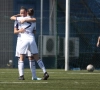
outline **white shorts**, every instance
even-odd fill
[[[19,49],[21,48],[19,48],[21,45],[22,41],[20,37],[18,37],[17,40],[16,48],[15,57],[20,57]],[[30,50],[28,50],[26,54],[26,56],[32,56],[32,54]]]
[[[28,56],[32,55],[33,54],[37,54],[38,52],[37,46],[35,40],[33,39],[28,39],[24,40],[21,40],[21,44],[18,50],[19,54],[28,54]],[[31,53],[30,54],[30,52],[31,52]]]
[[[26,56],[32,56],[32,54],[30,50],[28,50],[26,54]]]

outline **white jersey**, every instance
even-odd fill
[[[19,33],[17,38],[16,49],[15,56],[18,57],[20,56],[19,51],[18,53],[19,49],[19,48],[21,44],[20,45],[21,41],[21,33]],[[20,27],[20,23],[16,20],[14,23],[14,28],[17,28],[19,31]]]
[[[19,54],[27,54],[28,50],[32,53],[30,54],[34,54],[38,53],[37,45],[36,44],[33,32],[33,30],[36,30],[36,22],[23,22],[25,23],[21,24],[21,28],[25,29],[25,32],[23,33],[21,33],[21,44],[18,51],[19,51]],[[19,17],[17,18],[18,22],[23,19],[29,18],[31,17],[23,17],[25,18],[21,17]]]
[[[36,22],[23,22],[25,23],[21,24],[21,28],[25,29],[25,32],[23,33],[21,33],[21,38],[24,39],[33,39],[34,37],[33,30],[36,30]],[[23,19],[27,19],[32,17],[26,16],[28,17],[17,17],[18,22],[19,21]]]

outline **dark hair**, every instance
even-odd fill
[[[31,8],[27,10],[28,15],[33,16],[34,14],[34,10]]]
[[[20,10],[23,9],[27,12],[27,9],[23,6],[21,6]]]

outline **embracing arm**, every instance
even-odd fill
[[[9,18],[12,20],[16,20],[16,17],[20,17],[20,14],[16,14],[18,15],[14,15]]]
[[[17,28],[14,28],[14,34],[18,34],[19,32]]]
[[[19,31],[17,28],[14,28],[14,34],[22,33],[26,31],[25,30],[21,28]]]
[[[28,22],[36,22],[36,18],[27,18],[25,19],[24,19],[20,21],[21,23]]]

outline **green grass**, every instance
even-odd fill
[[[49,69],[47,70],[50,75],[50,78],[48,80],[34,81],[31,80],[31,73],[29,69],[25,69],[25,80],[23,81],[21,81],[17,79],[18,77],[18,70],[16,69],[0,69],[0,90],[100,90],[100,71],[96,71],[95,69],[95,71],[90,73],[86,71],[82,70],[83,71],[65,71],[61,69]],[[43,75],[42,70],[38,69],[37,70],[37,75],[38,77],[42,77]]]

